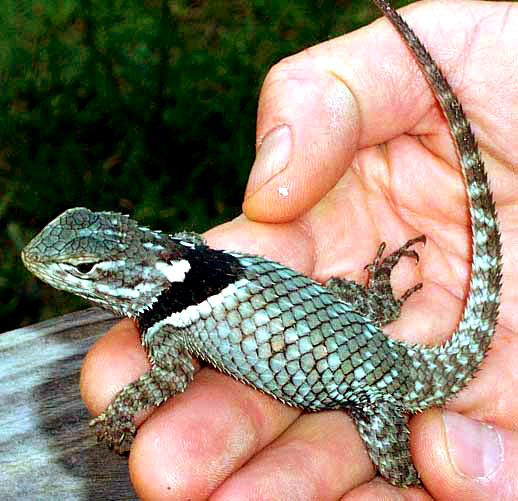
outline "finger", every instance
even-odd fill
[[[348,493],[340,500],[345,501],[433,501],[431,496],[421,487],[401,488],[395,487],[379,477],[375,477],[372,481],[359,486]]]
[[[345,85],[333,75],[311,66],[302,53],[300,65],[291,59],[274,67],[265,81],[258,108],[258,152],[247,187],[243,207],[245,214],[252,220],[268,222],[286,222],[292,220],[310,208],[336,184],[349,164],[356,149],[358,114],[353,96]],[[303,165],[304,169],[294,174],[294,170]]]
[[[264,82],[259,101],[257,129],[257,156],[251,173],[243,207],[246,215],[252,220],[275,222],[290,221],[302,214],[334,186],[347,167],[358,148],[380,143],[414,128],[426,116],[432,117],[417,133],[436,133],[440,111],[436,106],[432,114],[427,113],[435,102],[432,94],[408,50],[386,21],[380,21],[359,31],[329,41],[285,59],[272,68]],[[405,10],[405,17],[426,45],[434,47],[433,55],[444,69],[463,67],[460,59],[468,56],[461,48],[466,42],[465,28],[471,28],[472,24],[451,15],[452,8],[448,3],[440,5],[424,5]],[[455,153],[442,118],[438,143],[447,148],[449,160],[455,161]],[[460,47],[453,55],[450,49],[453,43]],[[448,37],[447,43],[441,44],[440,36]],[[452,32],[457,39],[452,42]]]
[[[433,410],[417,416],[411,421],[411,436],[412,454],[424,484],[435,500],[459,499],[460,492],[463,499],[498,499],[502,501],[518,499],[518,433],[491,426],[468,418],[459,414],[445,411]]]
[[[231,221],[218,226],[210,230],[205,234],[207,241],[211,248],[232,250],[267,257],[307,275],[311,275],[314,270],[315,258],[312,238],[302,225],[292,224],[279,224],[275,225],[253,222],[242,215]]]
[[[129,463],[131,478],[137,493],[144,499],[186,499],[199,500],[206,499],[222,482],[283,431],[299,415],[300,411],[290,408],[259,392],[211,369],[207,368],[200,371],[193,382],[183,394],[178,395],[160,407],[140,428],[132,448]]]
[[[304,414],[276,440],[258,454],[219,488],[212,496],[212,500],[271,499],[338,499],[343,493],[373,477],[374,469],[363,444],[351,421],[344,412],[337,411],[317,414]]]
[[[143,373],[147,371],[150,367],[147,357],[139,339],[139,333],[133,322],[128,319],[124,319],[109,330],[107,334],[98,340],[90,350],[84,360],[81,370],[80,386],[81,396],[87,407],[93,415],[98,415],[109,405],[119,391],[126,385],[135,380]]]

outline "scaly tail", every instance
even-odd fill
[[[472,233],[473,259],[469,292],[462,318],[451,340],[441,346],[431,347],[417,346],[409,348],[409,354],[413,359],[417,374],[416,390],[403,397],[407,409],[417,411],[433,405],[441,405],[466,385],[485,356],[496,327],[500,298],[502,264],[501,259],[501,244],[495,205],[489,186],[484,164],[468,121],[450,86],[427,51],[402,18],[383,0],[374,0],[409,46],[443,110],[456,145],[466,185],[469,203]]]

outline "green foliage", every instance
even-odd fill
[[[51,219],[67,208],[78,206],[131,213],[143,223],[169,232],[187,228],[199,231],[238,215],[247,176],[254,157],[255,115],[259,90],[268,68],[283,57],[364,24],[377,14],[367,1],[297,1],[287,2],[227,0],[200,1],[172,0],[3,0],[0,10],[0,313],[3,331],[78,307],[79,301],[45,287],[25,271],[19,257],[23,245]]]

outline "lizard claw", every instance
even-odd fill
[[[104,441],[107,445],[109,449],[113,450],[121,455],[129,455],[129,451],[133,437],[136,433],[136,427],[132,420],[123,416],[114,415],[107,410],[89,422],[90,427],[94,428],[98,442]]]

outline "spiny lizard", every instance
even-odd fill
[[[400,16],[383,0],[374,0],[403,38],[419,64],[443,110],[457,148],[467,188],[472,229],[473,257],[470,288],[462,318],[450,341],[434,347],[395,341],[385,336],[381,327],[398,317],[403,301],[420,287],[420,283],[395,300],[390,285],[390,272],[402,256],[419,258],[411,246],[426,239],[417,237],[383,260],[384,243],[371,266],[368,286],[335,277],[324,285],[263,257],[209,248],[200,236],[189,233],[168,235],[145,228],[123,215],[80,208],[70,209],[51,222],[23,249],[22,260],[33,273],[53,286],[79,295],[119,314],[136,318],[152,369],[124,388],[101,415],[91,421],[99,437],[118,450],[125,450],[136,430],[133,418],[140,409],[158,405],[187,387],[194,374],[192,355],[287,404],[309,410],[344,409],[354,421],[380,474],[396,485],[407,486],[420,483],[408,446],[407,413],[415,413],[432,406],[441,406],[467,384],[484,357],[496,327],[501,287],[501,248],[496,211],[481,156],[459,101],[424,47]]]

